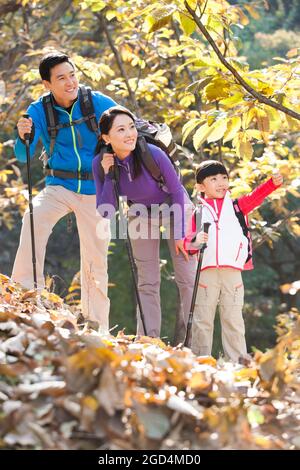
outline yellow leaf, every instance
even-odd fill
[[[251,160],[253,154],[253,150],[252,146],[245,133],[246,132],[240,132],[238,136],[238,138],[235,143],[237,155],[241,158],[247,160]]]
[[[244,368],[240,370],[235,372],[234,371],[235,378],[238,380],[247,380],[251,379],[255,380],[257,378],[258,374],[256,369],[248,368]]]
[[[230,94],[230,86],[228,82],[221,78],[217,78],[213,80],[206,86],[205,90],[205,94],[208,101],[214,101],[219,100],[223,98],[227,98]]]
[[[249,126],[252,120],[254,120],[256,117],[256,108],[252,107],[247,113],[245,119],[245,128],[247,129]]]
[[[92,396],[85,396],[82,400],[82,404],[88,408],[89,408],[93,411],[95,411],[98,409],[99,405],[98,401]]]
[[[158,30],[165,26],[171,21],[172,17],[173,14],[176,9],[175,5],[170,5],[162,6],[158,8],[151,12],[151,14],[146,17],[145,22],[146,31],[149,32],[153,32]]]
[[[238,11],[239,19],[240,23],[244,26],[248,25],[249,24],[249,20],[248,18],[242,10],[241,8],[237,7],[236,8],[237,13]]]
[[[31,290],[27,291],[21,296],[20,301],[22,302],[29,299],[35,298],[37,295],[37,291],[35,290]]]
[[[289,50],[286,55],[289,59],[290,58],[298,56],[300,52],[300,48],[293,48]]]
[[[208,143],[217,141],[221,139],[224,135],[225,132],[227,128],[227,119],[222,118],[218,120],[210,127],[214,127],[214,128],[207,138],[207,141]]]
[[[269,439],[261,435],[258,435],[254,436],[254,441],[256,444],[264,449],[271,449],[273,446],[272,441]]]
[[[188,384],[189,387],[194,391],[198,390],[198,391],[206,389],[210,387],[211,383],[206,380],[202,372],[197,372],[193,374]]]
[[[270,131],[269,118],[267,114],[264,110],[260,109],[257,109],[256,112],[257,122],[257,126],[258,128],[261,132],[262,137],[265,143],[268,143],[269,133]]]
[[[189,135],[198,125],[203,124],[204,124],[204,121],[198,118],[197,118],[189,120],[183,127],[182,130],[182,144],[184,144],[186,140]]]
[[[256,113],[258,129],[262,132],[269,132],[269,119],[267,114],[266,111],[265,111],[261,109],[256,109]]]
[[[191,9],[195,11],[198,5],[198,1],[196,0],[187,0],[187,4],[189,5]]]
[[[237,133],[240,129],[241,125],[241,117],[239,116],[233,116],[227,123],[227,129],[224,135],[223,141],[224,143],[231,140],[235,137]]]
[[[42,292],[42,297],[48,300],[53,303],[63,303],[63,299],[56,294],[52,292],[48,292],[48,291],[44,289]]]
[[[260,18],[260,14],[259,13],[253,6],[248,4],[245,4],[243,5],[245,8],[254,19],[258,19]]]
[[[275,109],[270,107],[266,107],[266,112],[268,116],[269,120],[270,129],[273,131],[275,131],[280,130],[280,129],[282,125],[282,121],[280,116],[279,111],[275,110]]]
[[[109,21],[114,18],[116,17],[116,11],[112,10],[108,10],[105,15],[108,21]]]
[[[186,14],[180,13],[179,12],[180,23],[185,34],[185,35],[190,36],[195,30],[196,23],[188,16]]]
[[[205,141],[212,130],[212,129],[206,122],[204,125],[199,128],[196,132],[193,137],[193,143],[194,147],[197,152],[200,147]]]
[[[247,129],[245,132],[246,135],[250,138],[249,141],[252,138],[254,138],[258,140],[261,140],[262,136],[261,137],[261,132],[259,130],[255,129]]]
[[[200,356],[196,358],[196,361],[200,364],[205,364],[209,365],[213,367],[216,367],[217,363],[216,359],[211,356]]]
[[[221,104],[226,108],[231,108],[235,105],[242,102],[244,98],[244,94],[239,92],[228,98],[221,100],[220,103]]]

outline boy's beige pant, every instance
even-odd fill
[[[239,357],[247,355],[247,351],[245,339],[245,328],[242,313],[244,294],[244,289],[241,272],[232,268],[209,268],[201,272],[193,320],[192,333],[192,351],[197,355],[211,355],[213,338],[214,320],[218,302],[222,332],[222,344],[226,358],[234,361],[238,361]]]
[[[93,321],[97,321],[104,330],[108,329],[108,320],[110,303],[107,294],[108,283],[107,266],[107,257],[110,238],[110,225],[108,220],[102,218],[96,209],[96,200],[95,195],[84,195],[75,193],[61,186],[46,186],[33,200],[33,209],[35,236],[36,264],[38,288],[43,288],[45,284],[43,273],[46,247],[51,232],[57,221],[70,212],[75,212],[80,241],[81,263],[81,299],[83,316]],[[28,208],[24,215],[20,241],[13,268],[12,279],[27,288],[33,288],[33,276],[31,242],[30,221]]]

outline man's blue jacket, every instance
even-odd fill
[[[85,121],[82,123],[60,129],[57,134],[54,148],[51,156],[48,161],[49,168],[72,172],[92,172],[92,161],[94,157],[97,140],[96,134],[89,129]],[[50,152],[50,137],[47,128],[47,123],[42,101],[42,96],[36,101],[31,103],[27,111],[33,122],[35,127],[34,138],[30,146],[30,152],[31,158],[34,154],[37,143],[40,137],[48,155]],[[95,194],[95,185],[93,180],[64,179],[53,176],[46,176],[46,185],[60,185],[72,191],[83,194]],[[99,92],[92,91],[92,97],[97,123],[103,111],[117,104],[111,98]],[[55,107],[57,111],[59,123],[65,123],[82,118],[79,100],[74,102],[69,114],[64,108],[57,105]],[[25,145],[22,140],[18,137],[15,144],[15,154],[17,159],[22,162],[26,162],[26,150]]]

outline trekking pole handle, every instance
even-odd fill
[[[31,136],[31,133],[27,133],[25,134],[24,135],[24,139],[25,141],[29,141]],[[30,117],[31,116],[27,113],[25,113],[24,115],[23,113],[23,118],[29,119]]]
[[[203,229],[204,233],[206,233],[207,235],[210,225],[212,224],[208,222],[205,222],[203,225]],[[204,251],[207,247],[207,243],[204,243],[201,248],[201,251]]]

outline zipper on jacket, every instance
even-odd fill
[[[219,229],[219,221],[217,211],[213,208],[207,203],[204,201],[205,206],[212,216],[213,221],[216,225],[216,265],[217,269],[219,266],[219,258],[218,254],[219,244],[219,233],[218,235]]]
[[[126,162],[126,169],[128,174],[128,178],[130,182],[134,181],[132,179],[130,168],[129,162]]]
[[[80,156],[77,149],[75,132],[74,128],[71,124],[70,127],[71,130],[73,143],[74,151],[77,157],[78,161],[78,170],[76,171],[80,172],[81,170],[81,161]],[[65,110],[63,109],[61,110],[67,114],[68,114],[70,125],[72,122],[72,115],[74,107],[74,106],[76,102],[74,102],[71,109],[71,112],[69,113]],[[77,194],[78,193],[80,193],[81,187],[81,180],[78,180]]]
[[[236,255],[235,261],[237,261],[239,257],[240,253],[241,250],[243,245],[242,242],[241,242],[238,249],[237,256]]]
[[[219,265],[218,249],[219,247],[219,234],[218,236],[219,228],[219,221],[217,221],[219,220],[215,221],[216,225],[216,266],[218,269]]]

